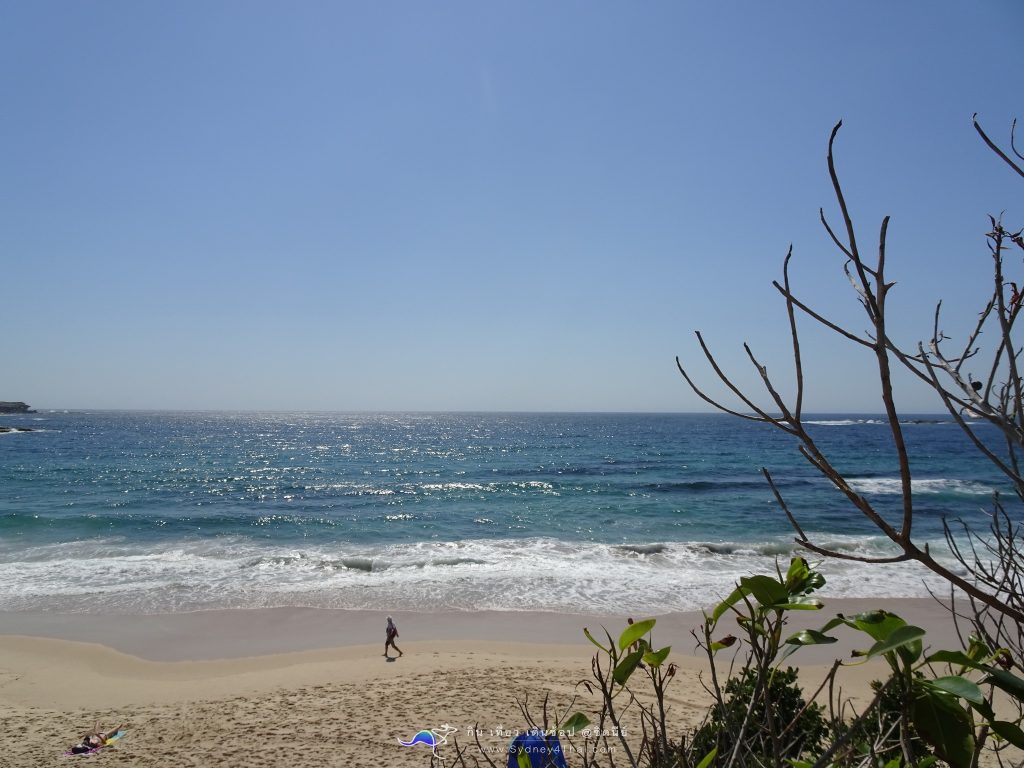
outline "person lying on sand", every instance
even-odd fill
[[[83,735],[80,743],[71,747],[70,752],[74,754],[78,754],[95,750],[105,746],[109,740],[113,738],[124,726],[119,726],[109,731],[105,732],[100,731],[97,723],[93,731]]]

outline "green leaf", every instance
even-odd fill
[[[991,649],[979,636],[971,634],[967,650],[967,655],[976,661],[987,658],[991,655]]]
[[[884,610],[876,610],[855,615],[847,620],[850,625],[866,633],[876,641],[880,641],[888,637],[897,629],[906,625],[905,621],[896,615]]]
[[[966,700],[974,704],[981,704],[984,700],[983,692],[977,684],[959,676],[948,676],[926,681],[927,686],[953,695]]]
[[[620,636],[618,646],[620,650],[624,650],[632,645],[638,640],[648,634],[656,623],[656,619],[647,619],[627,626]]]
[[[713,654],[716,653],[720,650],[731,647],[736,644],[737,638],[732,635],[728,635],[717,641],[712,642],[710,646],[710,650]]]
[[[783,652],[780,658],[781,661],[787,658],[801,647],[810,645],[829,644],[837,642],[837,639],[829,636],[819,631],[809,629],[797,632],[785,640],[784,645],[788,646]]]
[[[720,617],[747,594],[748,590],[738,586],[727,598],[717,605],[711,615],[711,619],[713,623],[717,622]]]
[[[651,651],[644,653],[642,659],[645,664],[652,668],[656,668],[660,666],[668,656],[671,650],[671,646],[667,646],[657,651]]]
[[[1024,701],[1024,680],[1008,672],[976,661],[960,651],[939,651],[927,657],[929,662],[947,663],[971,668],[985,672],[988,676],[981,682],[984,684],[991,684],[1006,692],[1019,701]]]
[[[807,588],[805,591],[817,590],[826,585],[826,580],[824,575],[816,571],[810,571],[809,578],[807,584]]]
[[[741,624],[747,631],[768,638],[769,634],[764,622],[755,620],[742,623]]]
[[[876,642],[868,651],[867,658],[872,658],[900,649],[906,649],[911,657],[907,660],[912,663],[920,656],[921,650],[920,638],[927,634],[924,629],[910,625],[905,625],[897,628],[887,637]]]
[[[862,612],[847,619],[853,622],[860,624],[878,624],[887,621],[890,617],[895,615],[883,609],[875,609],[870,611]]]
[[[605,647],[594,638],[586,627],[583,631],[588,640],[600,649],[606,653],[610,653],[610,649]]]
[[[560,730],[563,730],[569,733],[573,733],[586,727],[590,722],[589,718],[585,715],[583,713],[577,712],[570,717],[561,727]]]
[[[818,572],[811,569],[803,557],[792,558],[785,580],[785,587],[790,595],[796,595],[807,594],[821,588],[825,583],[824,577]]]
[[[718,748],[716,745],[709,753],[705,755],[697,765],[696,768],[708,768],[714,760],[717,754]]]
[[[837,638],[831,637],[819,631],[808,629],[793,634],[784,643],[791,645],[803,646],[823,644],[829,644],[837,642]]]
[[[523,747],[518,747],[516,758],[518,768],[532,768],[531,758]]]
[[[774,606],[777,610],[819,610],[823,608],[823,604],[820,600],[804,598],[794,602],[790,602]]]
[[[748,590],[757,600],[762,607],[773,607],[777,604],[787,603],[789,599],[789,594],[784,585],[775,579],[762,575],[740,578],[740,585]]]
[[[821,629],[822,632],[827,632],[839,626],[846,626],[857,629],[856,625],[852,621],[841,615],[838,616],[828,621]]]
[[[959,665],[977,669],[984,669],[983,665],[969,657],[961,651],[956,651],[940,650],[928,656],[925,661],[936,663],[946,663]]]
[[[975,745],[974,732],[969,713],[958,704],[955,699],[948,695],[923,686],[915,686],[911,709],[911,719],[917,732],[934,750],[936,754],[953,768],[970,768]]]
[[[1024,701],[1024,680],[1004,670],[994,668],[986,666],[981,666],[988,673],[988,677],[983,680],[984,683],[990,683],[1001,689],[1015,698],[1019,701]]]
[[[615,668],[613,672],[613,680],[620,685],[624,685],[641,661],[644,652],[641,650],[637,650],[626,656]]]
[[[1024,731],[1015,723],[1007,721],[991,721],[989,724],[994,732],[999,736],[1015,746],[1024,749]]]
[[[786,583],[787,587],[793,583],[803,579],[810,571],[808,564],[805,558],[801,557],[792,557],[786,578]]]
[[[988,722],[996,719],[996,715],[989,702],[983,699],[981,702],[970,702],[971,708],[977,712]]]

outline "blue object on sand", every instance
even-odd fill
[[[522,753],[528,756],[530,768],[568,768],[560,743],[556,735],[552,734],[546,735],[540,729],[532,729],[515,737],[509,745],[508,768],[520,768],[519,755]]]

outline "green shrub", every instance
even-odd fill
[[[783,760],[818,751],[827,731],[823,708],[813,702],[807,706],[797,682],[797,669],[775,670],[769,684],[755,702],[742,739],[741,752],[767,764],[775,764],[772,730],[777,736],[779,760]],[[717,747],[718,762],[725,762],[732,751],[757,685],[757,670],[745,667],[739,674],[727,680],[724,691],[726,695],[724,705],[713,709],[709,721],[693,735],[693,755],[701,757]],[[766,699],[771,702],[770,719]]]
[[[845,760],[838,754],[835,761],[840,764],[847,761],[861,763],[859,758],[874,753],[876,765],[884,765],[892,759],[901,757],[903,753],[900,737],[899,724],[903,716],[907,685],[903,677],[894,676],[880,697],[875,716],[856,726],[845,751]],[[934,753],[917,733],[910,721],[904,721],[903,726],[907,732],[907,742],[913,762],[917,764]],[[840,725],[835,728],[833,736],[837,739],[845,733],[845,727]],[[884,684],[876,680],[870,684],[876,694]],[[919,672],[914,672],[915,680],[923,680],[924,676]]]

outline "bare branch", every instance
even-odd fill
[[[696,334],[700,346],[712,368],[721,381],[752,411],[766,421],[774,421],[771,417],[744,394],[730,379],[720,367],[704,341],[702,334],[698,331]]]
[[[842,125],[841,119],[833,129],[829,140],[827,157],[829,172],[835,194],[842,213],[848,237],[850,258],[857,269],[862,287],[865,293],[869,316],[874,317],[878,311],[877,303],[870,287],[870,283],[858,250],[855,232],[847,204],[839,182],[834,162],[833,147],[838,132]]]
[[[743,419],[761,423],[770,423],[774,420],[752,416],[733,410],[713,399],[705,393],[696,385],[683,367],[677,356],[676,361],[678,369],[692,390],[703,400],[716,409],[727,414]]]
[[[762,467],[762,473],[765,477],[779,505],[783,510],[791,524],[797,533],[800,541],[808,541],[807,537],[803,530],[790,510],[782,497],[767,468]]]
[[[849,484],[844,476],[831,465],[809,437],[799,449],[804,457],[827,479],[867,518],[892,541],[898,544],[902,543],[900,535],[882,516],[878,514],[866,499],[855,491]]]
[[[726,409],[699,391],[684,371],[687,382],[705,401],[726,412],[771,425],[799,439],[801,454],[833,485],[860,514],[899,548],[893,556],[871,557],[839,552],[811,541],[782,496],[768,469],[761,469],[776,499],[797,534],[797,545],[823,556],[868,563],[918,562],[968,597],[979,616],[992,612],[999,627],[1004,622],[1024,623],[1024,600],[1014,596],[1024,592],[1024,563],[1017,571],[1007,564],[1019,559],[1020,539],[1010,523],[992,530],[993,541],[975,539],[969,529],[970,550],[964,549],[947,529],[946,543],[954,557],[965,565],[964,571],[955,571],[934,559],[927,544],[919,546],[913,541],[915,508],[910,459],[894,396],[892,358],[932,390],[978,451],[1012,482],[1019,498],[1024,501],[1024,478],[1018,453],[1024,449],[1024,382],[1020,374],[1023,349],[1013,341],[1015,322],[1024,308],[1024,289],[1004,276],[1003,250],[1014,245],[1024,250],[1024,231],[1009,233],[995,216],[987,236],[992,259],[992,293],[955,357],[946,354],[943,343],[951,340],[940,327],[942,303],[936,304],[929,347],[919,343],[915,352],[904,351],[888,335],[886,298],[896,283],[886,280],[888,215],[880,223],[876,264],[868,265],[861,256],[849,208],[835,167],[834,148],[841,121],[832,130],[828,144],[828,171],[846,231],[842,241],[820,209],[819,218],[832,241],[848,261],[842,266],[871,324],[864,334],[855,334],[815,311],[793,294],[789,271],[792,247],[784,259],[782,283],[772,282],[785,301],[790,330],[796,385],[795,396],[788,401],[775,387],[766,369],[745,343],[744,348],[781,417],[772,416],[757,406],[725,376],[698,333],[704,355],[722,382],[756,417]],[[803,358],[796,320],[796,309],[846,340],[872,350],[901,487],[902,517],[897,529],[835,468],[802,424],[805,387]],[[983,335],[998,325],[982,380],[973,374],[967,364],[979,360]],[[966,420],[967,413],[999,429],[1005,446],[989,445],[994,441]],[[1022,177],[1024,170],[990,140],[975,118],[973,126],[989,147]],[[1024,161],[1015,144],[1015,122],[1011,134],[1011,152]]]
[[[794,303],[790,295],[789,265],[792,254],[792,244],[790,244],[783,266],[783,275],[785,286],[785,290],[787,314],[789,321],[794,362],[794,369],[796,380],[796,389],[795,419],[798,423],[801,419],[804,388],[803,370],[799,339],[794,310]]]
[[[888,564],[908,561],[912,559],[911,555],[904,553],[890,557],[874,557],[860,556],[828,549],[811,543],[807,541],[798,541],[797,543],[803,548],[829,558],[872,564]]]
[[[819,219],[835,245],[844,253],[849,260],[853,260],[853,255],[849,249],[840,241],[828,222],[825,216],[823,208],[819,208]]]
[[[977,113],[972,118],[973,124],[975,129],[990,149],[1020,175],[1024,178],[1024,170],[1011,159],[995,144],[990,139],[981,127],[977,119]]]
[[[749,345],[743,344],[744,348],[749,358],[761,377],[765,387],[781,412],[782,416],[781,421],[789,423],[794,421],[793,417],[785,403],[774,387],[767,373],[767,368],[759,363],[750,349]]]
[[[887,229],[891,217],[887,215],[883,219],[880,231],[878,254],[878,266],[876,274],[880,278],[884,273]],[[887,285],[884,290],[888,290]]]
[[[869,348],[873,348],[873,342],[865,340],[847,331],[813,310],[793,295],[787,286],[780,285],[777,281],[773,281],[773,285],[786,299],[810,317],[831,330],[858,344]]]

